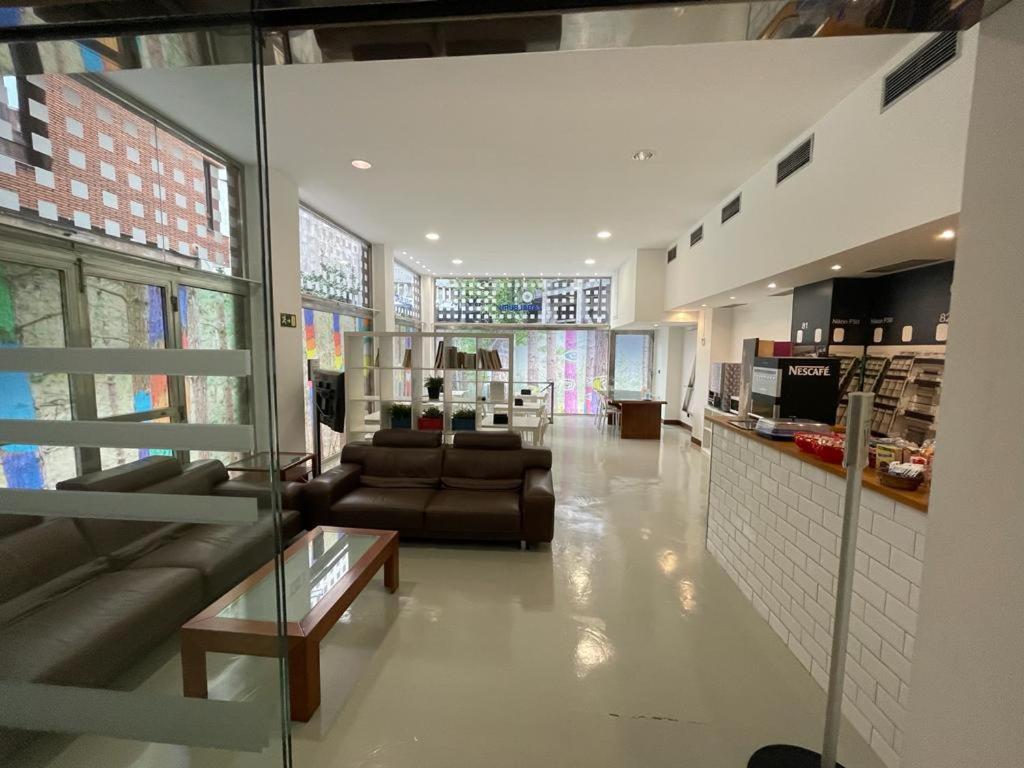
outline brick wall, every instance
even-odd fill
[[[0,127],[0,208],[171,251],[198,260],[201,266],[230,274],[232,265],[231,238],[220,231],[220,196],[215,179],[211,195],[208,189],[206,162],[212,162],[215,175],[225,168],[187,143],[143,117],[70,77],[59,75],[6,78],[2,95],[5,105]],[[10,86],[17,88],[17,100]]]
[[[845,480],[715,423],[713,435],[707,547],[762,616],[823,688],[827,687],[841,528],[841,506]],[[926,531],[926,514],[865,488],[862,497],[845,685],[843,713],[889,768],[898,767],[902,753]]]

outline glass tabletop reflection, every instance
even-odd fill
[[[373,535],[350,533],[337,530],[320,530],[286,560],[284,566],[286,621],[299,622],[306,616],[324,599],[331,588],[341,581],[380,537]],[[277,608],[275,572],[271,571],[218,613],[218,617],[258,621],[277,621]]]

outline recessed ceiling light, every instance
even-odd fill
[[[526,274],[525,272],[521,272],[521,276],[525,276]]]
[[[707,304],[702,304],[701,307],[707,307]]]
[[[833,271],[837,271],[841,270],[842,266],[839,264],[835,264],[831,266],[831,270]]]
[[[659,324],[657,323],[653,323],[653,327],[656,328],[660,327],[659,326]]]
[[[609,239],[611,236],[611,232],[606,230],[602,230],[595,235],[600,239]]]
[[[355,159],[351,161],[351,165],[355,168],[361,170],[367,170],[372,168],[372,164],[365,160],[359,159]]]
[[[433,241],[437,241],[440,239],[440,235],[435,232],[429,232],[424,236],[429,240]]]
[[[464,261],[460,259],[455,258],[457,259],[452,259],[451,263],[457,265],[461,265]]]
[[[596,260],[592,258],[588,258],[587,260],[586,258],[584,264],[589,265],[594,265],[596,262]]]
[[[539,272],[539,276],[543,276],[544,274],[544,272]]]
[[[734,296],[730,296],[729,298],[730,300],[734,300],[737,298]]]
[[[403,250],[401,251],[402,255],[407,255],[408,252],[405,250]]]
[[[639,161],[645,161],[650,159],[654,157],[655,153],[653,150],[647,149],[643,149],[636,152],[632,155],[633,159]]]
[[[951,229],[945,229],[938,235],[938,239],[947,240],[951,240],[955,238],[956,234],[955,230]]]
[[[770,289],[775,289],[777,286],[777,284],[773,282],[771,283],[769,283],[767,287]]]

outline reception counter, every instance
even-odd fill
[[[737,417],[710,410],[704,414],[712,430],[707,547],[749,601],[821,686],[827,686],[845,479],[845,470],[800,452],[792,443],[769,440],[727,422]],[[888,766],[897,768],[902,750],[927,524],[927,493],[899,491],[880,485],[871,470],[865,472],[860,514],[845,692],[844,713]]]

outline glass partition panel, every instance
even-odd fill
[[[613,333],[613,358],[612,385],[616,390],[642,393],[650,391],[652,379],[653,333]]]

